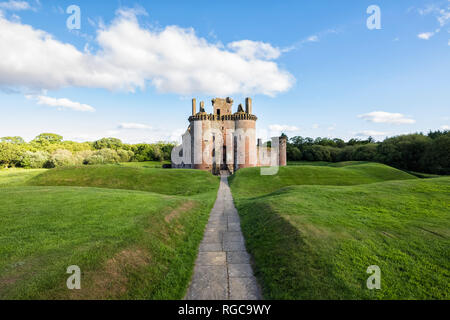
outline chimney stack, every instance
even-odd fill
[[[246,113],[251,114],[252,114],[252,99],[248,97],[246,99]]]
[[[196,100],[194,97],[192,100],[192,116],[195,116],[196,112]]]

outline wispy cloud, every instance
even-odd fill
[[[289,133],[296,132],[300,131],[300,128],[296,126],[289,125],[271,124],[273,125],[269,125],[269,129],[272,133],[276,134],[285,133]]]
[[[308,43],[312,43],[319,42],[328,35],[333,34],[337,34],[341,32],[341,30],[337,28],[331,28],[311,35],[297,42],[292,46],[290,47],[291,49],[296,48],[302,47],[304,44]]]
[[[377,123],[401,124],[412,124],[416,122],[414,119],[409,118],[404,115],[400,113],[392,113],[381,111],[375,111],[370,113],[358,115],[358,118],[360,118],[370,122]]]
[[[96,110],[92,106],[72,101],[66,98],[55,98],[47,96],[41,95],[27,95],[26,98],[31,100],[35,100],[38,105],[42,105],[59,108],[60,109],[70,109],[76,111],[89,112],[93,112]]]
[[[334,131],[336,128],[336,124],[334,124],[330,126],[326,129],[329,131]]]
[[[433,36],[439,33],[450,21],[450,0],[446,4],[442,5],[434,4],[427,5],[426,7],[417,9],[418,13],[423,16],[430,14],[434,15],[439,25],[439,27],[433,31],[427,32],[423,32],[418,34],[418,38],[425,40],[429,40]],[[450,44],[450,39],[449,42]]]
[[[434,36],[435,33],[433,32],[423,32],[425,33],[421,33],[417,35],[417,37],[424,40],[428,40],[433,36]]]
[[[12,0],[10,0],[6,2],[0,2],[0,11],[1,9],[5,10],[14,11],[31,10],[32,8],[28,2],[26,1]]]
[[[122,123],[119,125],[119,129],[141,129],[139,130],[146,129],[151,129],[151,126],[145,125],[146,124],[136,123]]]
[[[390,133],[386,132],[383,132],[371,130],[363,130],[363,131],[355,133],[354,135],[360,137],[370,137],[368,136],[375,137],[383,137],[388,135]]]

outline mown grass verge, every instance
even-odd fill
[[[5,176],[0,178],[4,183],[0,191],[0,299],[182,299],[185,293],[192,273],[197,251],[210,210],[214,203],[218,186],[218,178],[200,171],[190,172],[170,172],[164,169],[128,168],[117,166],[89,167],[89,173],[79,168],[49,170],[23,180],[19,183],[38,186],[6,186],[7,179],[13,185],[18,182]],[[68,290],[66,286],[66,268],[71,265],[78,265],[82,271],[81,290]],[[66,186],[71,183],[86,185],[82,187]],[[188,175],[197,185],[188,182]],[[126,190],[127,186],[134,190]]]
[[[450,239],[450,178],[422,179],[411,179],[345,186],[332,186],[342,180],[329,180],[329,185],[297,185],[276,189],[266,185],[256,190],[275,190],[267,193],[258,192],[252,197],[249,189],[255,185],[257,179],[248,173],[232,178],[230,184],[239,214],[247,248],[254,258],[256,274],[263,288],[263,296],[269,299],[450,299],[449,283]],[[366,272],[369,265],[378,265],[381,269],[381,290],[368,290],[365,282],[369,276]],[[329,172],[325,170],[322,174],[329,177]],[[261,178],[261,183],[268,183]]]

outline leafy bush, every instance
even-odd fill
[[[104,158],[100,155],[94,154],[85,159],[85,164],[90,165],[104,164],[106,163]]]
[[[51,154],[49,159],[45,165],[45,167],[50,168],[60,167],[74,165],[76,164],[75,158],[71,152],[67,150],[63,149],[58,149]]]
[[[93,154],[86,158],[85,163],[90,165],[97,164],[103,164],[116,163],[120,161],[120,157],[116,151],[115,150],[106,148],[107,149],[101,149],[97,151],[96,150]]]
[[[42,151],[33,152],[31,151],[25,151],[20,162],[20,166],[26,168],[43,168],[49,160],[50,156],[48,152]]]
[[[87,164],[87,159],[95,152],[91,150],[84,150],[77,152],[74,156],[76,165],[77,164]]]
[[[119,157],[119,161],[122,162],[129,162],[133,158],[134,154],[132,151],[120,149],[116,151]]]

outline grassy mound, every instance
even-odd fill
[[[342,163],[314,165],[308,165],[304,164],[296,166],[279,167],[279,172],[275,175],[262,176],[260,173],[261,168],[249,168],[238,170],[230,179],[230,185],[233,191],[233,197],[251,197],[266,194],[287,186],[298,185],[336,185],[340,186],[364,184],[392,180],[417,179],[414,176],[397,169],[381,164],[376,163],[358,162],[347,162]]]
[[[164,164],[165,165],[171,164],[171,161],[145,161],[141,162],[124,162],[119,164],[119,165],[127,167],[133,167],[152,168],[162,168]]]
[[[254,257],[256,274],[262,285],[265,298],[272,299],[450,299],[450,294],[448,290],[450,249],[450,177],[434,179],[395,181],[353,186],[320,186],[308,185],[287,187],[278,191],[252,199],[241,197],[236,200],[248,249]],[[366,281],[369,276],[366,272],[369,265],[378,265],[381,270],[381,290],[367,290]],[[237,195],[236,189],[232,194]]]
[[[201,171],[130,168],[118,166],[100,166],[49,170],[32,174],[25,170],[21,171],[27,176],[21,179],[9,177],[11,173],[0,176],[3,186],[0,191],[0,299],[179,299],[184,296],[192,273],[197,251],[209,213],[215,200],[219,181],[216,177]],[[78,265],[82,271],[81,290],[68,290],[66,286],[66,268],[71,265]],[[19,180],[23,184],[40,186],[6,186],[8,182],[13,185]],[[84,187],[61,186],[70,184]],[[105,188],[85,187],[91,185]]]
[[[218,183],[218,178],[207,172],[196,170],[183,170],[137,167],[130,167],[118,165],[100,165],[98,166],[82,166],[62,168],[49,170],[29,180],[26,184],[37,186],[72,186],[95,187],[147,191],[170,195],[194,195],[215,190]]]
[[[48,170],[46,169],[22,169],[14,168],[10,169],[0,170],[0,187],[15,186],[19,186],[26,185],[27,181],[36,176]]]

